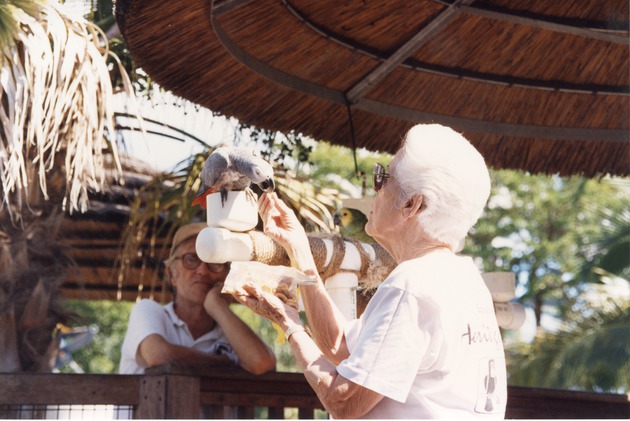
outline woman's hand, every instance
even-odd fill
[[[276,193],[264,193],[259,200],[259,212],[264,225],[264,232],[269,236],[286,248],[289,247],[302,246],[305,242],[308,246],[308,241],[304,229],[298,220],[295,214],[283,201],[279,199]]]
[[[265,234],[276,241],[285,249],[294,267],[306,273],[315,273],[316,269],[311,252],[309,241],[304,229],[298,220],[295,214],[283,201],[279,199],[275,193],[264,193],[259,200],[259,212],[263,221]]]
[[[264,291],[256,285],[249,284],[245,284],[243,288],[247,294],[235,294],[234,296],[238,302],[246,306],[259,315],[266,318],[279,326],[284,330],[296,324],[301,324],[298,309],[291,305],[287,304],[277,296]],[[283,294],[286,298],[293,298],[293,296],[287,297],[288,291],[283,291]]]

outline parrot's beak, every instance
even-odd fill
[[[340,226],[341,224],[341,222],[340,217],[338,213],[335,213],[333,216],[333,222],[335,226]]]
[[[275,188],[275,184],[272,178],[270,178],[261,182],[259,185],[262,190],[269,193],[273,192]]]

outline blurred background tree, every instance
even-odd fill
[[[492,171],[493,191],[485,214],[473,230],[464,252],[478,257],[483,271],[509,271],[515,273],[517,280],[517,300],[533,308],[536,319],[536,326],[540,329],[543,312],[561,319],[573,310],[579,296],[590,284],[602,282],[600,261],[613,271],[612,275],[627,279],[630,271],[630,251],[626,235],[629,231],[630,211],[626,198],[630,192],[627,180],[568,178],[540,175],[531,175],[510,171]]]
[[[509,271],[515,273],[517,281],[516,300],[531,310],[535,319],[536,332],[531,343],[521,341],[517,331],[504,331],[509,359],[509,384],[530,386],[615,392],[630,390],[630,353],[628,313],[630,306],[630,291],[628,280],[630,269],[630,249],[628,245],[630,231],[629,182],[625,179],[585,179],[578,177],[565,178],[508,171],[492,171],[493,190],[486,212],[474,229],[463,252],[475,256],[483,271]]]

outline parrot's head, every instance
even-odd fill
[[[275,187],[275,183],[273,179],[274,178],[269,178],[258,184],[260,188],[264,191],[269,193],[274,191]]]
[[[342,207],[335,212],[333,216],[333,221],[335,225],[344,228],[349,228],[352,224],[362,228],[367,222],[367,218],[365,214],[359,210],[352,208]]]
[[[339,226],[342,227],[347,226],[347,225],[350,221],[349,222],[350,216],[350,212],[348,208],[340,208],[334,213],[333,218],[333,222],[335,226]]]
[[[273,167],[268,162],[261,158],[257,157],[256,162],[251,168],[251,174],[248,174],[248,177],[264,191],[267,192],[273,192],[275,188],[274,175]]]
[[[373,243],[374,239],[365,232],[365,227],[368,221],[367,217],[361,210],[353,208],[342,207],[335,212],[333,216],[333,221],[335,225],[340,227],[342,236],[347,238],[351,238],[363,242],[368,242]]]

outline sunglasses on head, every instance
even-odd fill
[[[190,270],[194,270],[198,268],[202,263],[205,263],[209,271],[213,273],[220,273],[226,271],[229,267],[228,263],[217,264],[219,263],[210,263],[204,262],[194,253],[186,253],[180,256],[173,257],[172,260],[182,260],[182,264],[184,268]]]
[[[373,186],[374,190],[378,192],[382,187],[384,183],[385,179],[390,178],[391,175],[385,171],[385,167],[380,163],[376,163],[374,167],[373,174]]]

